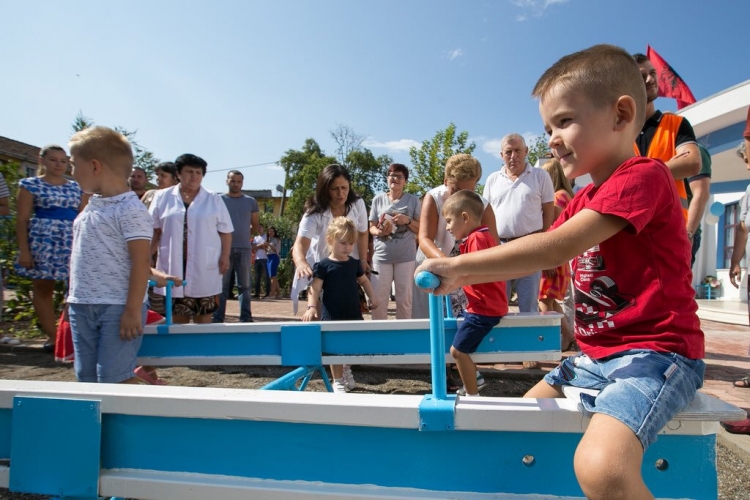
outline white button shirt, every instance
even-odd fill
[[[542,209],[542,204],[554,202],[554,190],[551,177],[544,169],[532,167],[528,162],[524,171],[516,180],[511,179],[507,174],[505,165],[498,171],[490,175],[484,187],[483,197],[487,199],[493,208],[496,218],[498,237],[503,238],[517,238],[541,230],[544,223]]]
[[[174,276],[183,276],[183,251],[184,221],[186,210],[188,219],[188,258],[184,277],[187,281],[186,286],[173,288],[173,297],[208,297],[222,292],[222,276],[219,272],[219,263],[222,247],[220,233],[233,233],[233,227],[230,215],[220,195],[206,190],[202,186],[187,211],[180,194],[179,185],[158,191],[154,198],[149,211],[153,217],[155,229],[161,229],[157,265],[157,269]],[[156,293],[164,295],[164,288],[155,288]]]

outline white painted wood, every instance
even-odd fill
[[[247,356],[184,356],[154,357],[138,357],[138,364],[148,366],[246,366],[282,366],[282,356],[255,356],[249,355]]]
[[[140,498],[142,499],[157,498],[161,500],[204,500],[208,498],[215,498],[223,500],[246,500],[250,498],[260,498],[268,500],[369,499],[388,499],[392,500],[423,499],[502,500],[517,499],[521,500],[570,499],[582,497],[565,497],[541,495],[517,495],[465,492],[446,492],[408,488],[390,488],[371,485],[352,485],[302,481],[286,481],[255,479],[226,476],[122,469],[120,470],[102,470],[100,477],[100,495],[104,496]]]
[[[385,320],[330,322],[310,322],[309,324],[320,325],[322,331],[378,331],[401,330],[429,330],[429,319],[414,319],[412,320]],[[169,326],[169,332],[184,334],[208,333],[279,332],[282,326],[299,326],[301,322],[275,322],[271,323],[232,323],[210,324],[177,324]],[[503,329],[514,327],[560,326],[562,315],[556,313],[513,313],[504,317],[496,328]],[[160,325],[145,325],[144,334],[158,335],[157,330]],[[464,320],[459,318],[458,323]]]
[[[6,466],[0,466],[0,487],[4,488],[8,488],[9,484],[9,478],[10,468]]]
[[[142,386],[107,384],[83,384],[63,382],[20,381],[2,380],[0,384],[0,408],[11,408],[14,395],[79,399],[100,399],[103,413],[168,417],[277,421],[320,424],[415,429],[419,429],[419,407],[423,396],[349,394],[155,386]],[[578,409],[578,403],[573,399],[474,398],[458,397],[455,406],[455,426],[457,430],[482,431],[555,432],[582,432],[588,420]],[[715,412],[697,412],[691,410],[684,414],[679,414],[664,431],[674,434],[710,434],[718,431]],[[732,409],[742,411],[717,399],[709,404],[727,409],[722,415],[735,417]],[[700,394],[697,405],[706,406],[705,398],[716,399]]]

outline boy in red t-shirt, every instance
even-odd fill
[[[476,373],[476,366],[470,356],[477,348],[484,338],[508,311],[505,282],[500,281],[481,284],[464,286],[464,291],[469,303],[463,314],[463,321],[459,326],[453,341],[450,352],[456,362],[464,387],[457,392],[461,395],[478,396],[478,387]],[[442,212],[447,224],[447,229],[454,237],[456,241],[463,241],[460,246],[460,253],[464,254],[490,248],[497,245],[487,226],[482,225],[481,221],[485,208],[482,198],[475,192],[467,190],[461,190],[449,197],[443,205]]]
[[[563,57],[542,75],[531,94],[538,98],[550,148],[570,179],[589,173],[594,183],[582,188],[547,233],[532,234],[496,248],[450,259],[429,259],[415,271],[432,271],[442,279],[435,293],[443,293],[462,285],[511,279],[541,269],[552,269],[573,258],[576,311],[575,335],[583,354],[565,360],[525,395],[534,398],[562,397],[565,385],[599,390],[598,396],[580,395],[581,407],[592,418],[575,452],[574,467],[578,482],[587,498],[653,498],[641,475],[643,453],[667,422],[691,402],[704,377],[704,342],[691,285],[690,248],[674,183],[667,167],[659,160],[633,156],[632,145],[644,122],[647,95],[637,66],[626,51],[609,45],[600,45]]]

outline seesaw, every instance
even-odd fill
[[[14,490],[73,498],[93,498],[97,495],[146,499],[184,499],[443,498],[478,499],[545,498],[583,498],[572,469],[574,448],[588,422],[574,399],[465,398],[446,395],[442,330],[439,297],[430,296],[433,393],[424,397],[270,391],[16,381],[0,381],[0,466],[0,485]],[[742,410],[700,393],[691,406],[670,422],[644,457],[643,476],[657,498],[717,498],[715,439],[719,420],[744,419]]]
[[[138,364],[152,366],[211,366],[234,365],[289,366],[300,367],[266,387],[266,389],[304,389],[311,377],[318,373],[331,391],[323,366],[330,364],[366,365],[383,364],[430,364],[433,347],[443,352],[445,363],[454,361],[449,352],[458,324],[463,320],[450,317],[444,320],[444,340],[441,347],[431,345],[430,321],[425,319],[392,321],[298,322],[199,324],[171,324],[171,301],[167,300],[167,324],[147,326],[138,358]],[[523,313],[507,315],[479,347],[473,358],[477,363],[501,363],[529,361],[556,361],[561,358],[560,341],[560,323],[562,316],[556,313]]]

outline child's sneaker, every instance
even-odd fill
[[[356,382],[353,375],[350,365],[343,365],[343,377],[345,382],[345,386],[348,391],[355,389],[356,385]]]
[[[486,382],[484,378],[478,370],[476,373],[477,391],[480,391],[487,386]],[[465,386],[463,386],[455,392],[456,394],[462,396],[466,396]]]
[[[344,379],[340,379],[334,379],[332,384],[333,392],[336,393],[344,393],[348,392]]]
[[[478,371],[477,371],[476,375],[477,387],[478,391],[480,391],[486,386],[486,382],[482,374]]]

